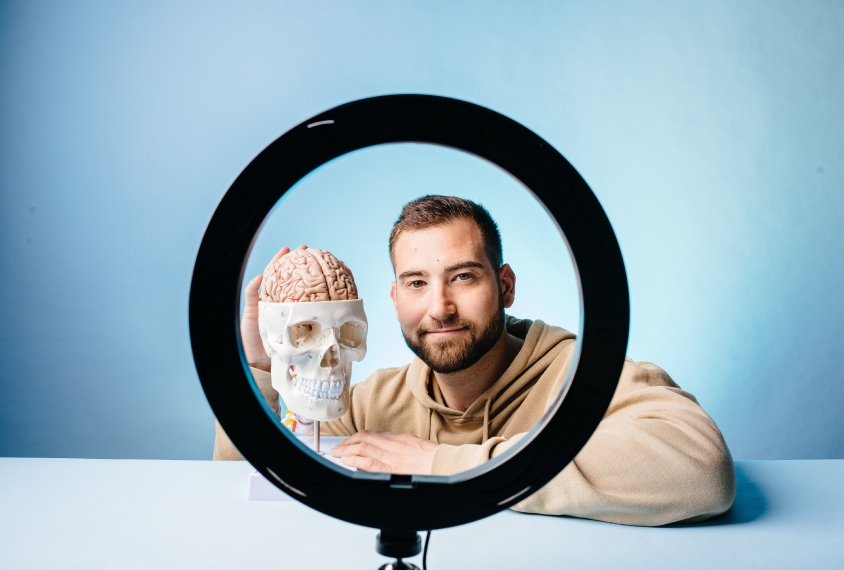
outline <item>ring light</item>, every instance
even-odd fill
[[[239,175],[220,202],[207,227],[196,260],[190,293],[189,314],[192,349],[200,380],[214,413],[238,450],[264,476],[296,500],[335,518],[383,530],[382,553],[394,555],[390,543],[417,531],[456,526],[489,516],[522,500],[545,485],[575,457],[601,421],[615,391],[624,360],[629,328],[629,302],[626,276],[620,249],[610,224],[596,197],[575,169],[553,147],[526,127],[489,109],[463,101],[429,95],[391,95],[354,101],[319,114],[293,128],[269,145]],[[439,145],[476,155],[506,171],[531,191],[557,223],[571,252],[581,291],[581,327],[577,357],[569,372],[568,391],[532,430],[519,450],[466,473],[445,477],[350,472],[313,456],[271,417],[269,409],[252,381],[239,338],[238,305],[246,259],[263,221],[278,200],[309,172],[344,154],[375,145],[409,142]]]

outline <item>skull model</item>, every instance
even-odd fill
[[[356,298],[356,289],[351,273],[345,265],[329,253],[313,249],[293,251],[268,266],[264,274],[264,285],[259,305],[259,330],[264,348],[271,360],[272,383],[291,412],[306,418],[318,421],[329,421],[341,417],[348,409],[352,362],[361,361],[366,352],[367,321],[362,300]]]

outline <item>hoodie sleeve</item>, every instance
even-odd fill
[[[658,367],[649,363],[635,363],[628,360],[624,366],[617,390],[606,414],[593,435],[578,455],[564,470],[541,489],[512,508],[522,512],[552,515],[565,515],[631,525],[656,526],[681,521],[696,522],[726,511],[733,503],[735,496],[735,474],[732,459],[722,436],[712,419],[705,413],[691,394],[682,390]],[[517,443],[524,433],[507,439],[493,438],[481,445],[440,446],[435,456],[432,474],[453,474],[476,466],[502,453]]]
[[[218,421],[215,419],[216,434],[213,455],[213,460],[242,460],[244,459],[229,438]],[[273,387],[270,373],[259,369],[250,367],[254,379],[262,395],[273,410],[277,415],[279,408],[279,394]]]

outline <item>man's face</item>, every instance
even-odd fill
[[[461,219],[443,225],[401,234],[395,246],[394,255],[396,277],[391,293],[404,337],[409,348],[437,373],[451,373],[470,367],[492,348],[503,334],[505,300],[502,296],[498,268],[493,268],[485,253],[481,233],[474,221]],[[511,297],[505,306],[512,303]]]

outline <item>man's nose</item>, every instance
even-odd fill
[[[450,316],[456,313],[456,307],[446,287],[441,284],[431,287],[431,294],[430,303],[428,309],[428,316],[437,321],[444,322],[448,320]]]

